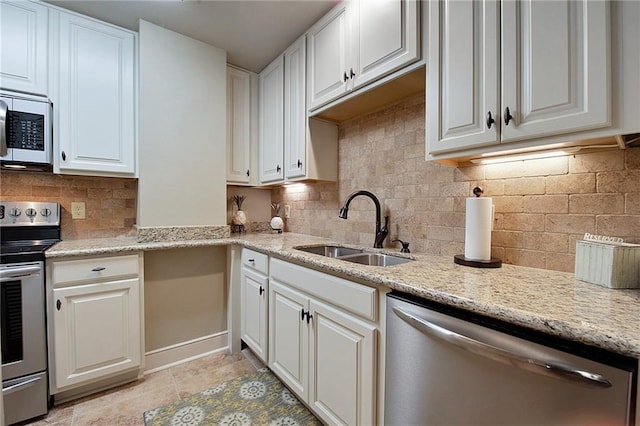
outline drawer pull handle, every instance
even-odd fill
[[[56,305],[57,310],[60,311],[61,309],[62,304],[60,300],[57,300]]]
[[[99,266],[101,267],[96,267],[91,270],[94,272],[100,272],[105,270],[106,268],[107,267],[103,267]]]
[[[255,263],[255,259],[248,259],[248,262],[253,263]]]

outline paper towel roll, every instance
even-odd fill
[[[466,199],[465,243],[465,258],[469,260],[488,261],[491,259],[491,236],[492,214],[492,199],[484,197],[471,197]]]

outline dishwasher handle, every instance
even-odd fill
[[[581,370],[573,367],[560,365],[537,359],[533,359],[525,355],[514,352],[473,339],[416,316],[398,307],[393,307],[393,312],[401,319],[424,334],[427,334],[440,339],[462,349],[498,362],[514,366],[528,371],[550,377],[563,379],[602,388],[608,388],[612,386],[611,382],[601,375]]]

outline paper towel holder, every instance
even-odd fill
[[[465,266],[477,267],[478,268],[499,268],[503,265],[501,259],[492,257],[488,260],[479,260],[467,259],[464,254],[454,255],[454,263]],[[478,186],[474,187],[472,192],[476,197],[480,197],[484,192],[482,188]]]
[[[499,268],[503,265],[501,259],[492,257],[487,261],[467,259],[463,254],[459,254],[454,256],[454,263],[465,266],[468,266],[480,268]]]

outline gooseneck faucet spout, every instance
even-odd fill
[[[385,215],[385,223],[383,227],[381,225],[381,206],[377,197],[371,192],[364,190],[358,190],[349,195],[342,206],[339,211],[338,217],[342,219],[347,219],[348,215],[348,210],[350,202],[356,197],[362,195],[366,196],[372,199],[375,205],[376,211],[376,234],[373,248],[383,248],[383,242],[388,233],[388,221],[389,217]]]

